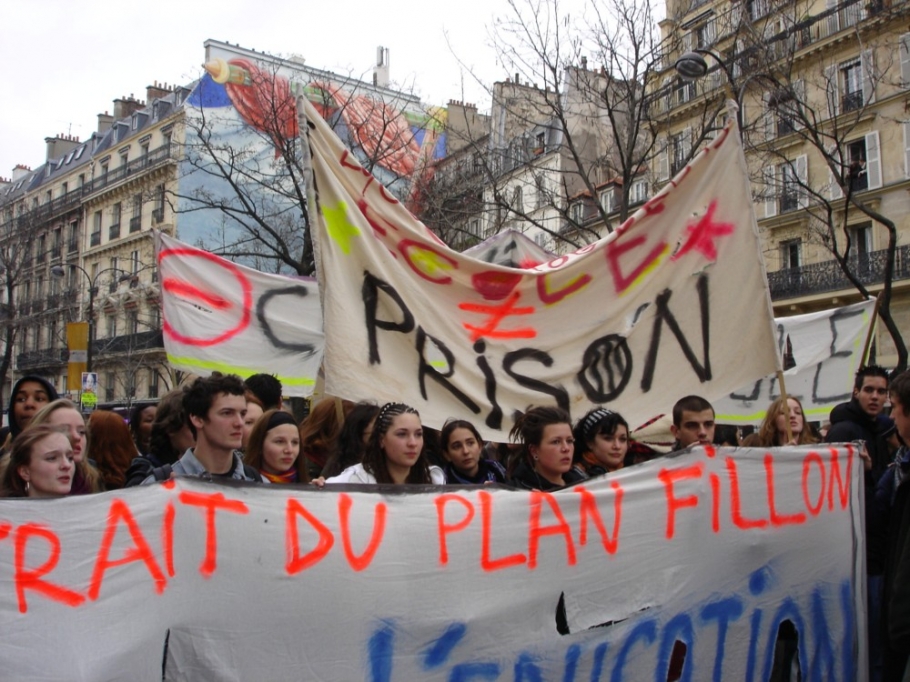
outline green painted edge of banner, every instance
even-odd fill
[[[174,366],[190,371],[197,369],[211,371],[219,371],[225,373],[235,374],[245,379],[261,371],[244,367],[235,366],[215,361],[209,361],[186,357],[177,357],[167,353],[168,362]],[[278,376],[276,377],[284,386],[314,386],[316,382],[314,378]]]

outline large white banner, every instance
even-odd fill
[[[775,450],[700,449],[656,460],[553,494],[478,487],[396,489],[226,485],[182,478],[159,485],[50,501],[0,500],[0,657],[3,679],[88,681],[317,680],[388,682],[403,680],[665,680],[676,640],[686,645],[682,680],[769,680],[779,625],[789,619],[798,633],[798,659],[803,678],[831,682],[859,680],[866,665],[860,459],[852,447],[806,447]]]
[[[267,274],[232,262],[157,232],[156,236],[157,260],[161,279],[164,343],[170,365],[205,377],[215,371],[238,374],[243,378],[262,372],[276,375],[281,382],[286,396],[307,396],[313,393],[324,350],[324,339],[318,289],[315,280]]]
[[[775,319],[780,353],[785,356],[789,342],[793,365],[784,372],[786,394],[800,398],[807,419],[811,421],[825,421],[834,406],[851,398],[855,371],[862,365],[863,347],[874,319],[875,299],[831,310]],[[732,392],[729,396],[713,402],[718,423],[761,423],[771,402],[780,396],[781,391],[777,375],[772,374]]]
[[[773,372],[778,366],[772,316],[738,131],[728,127],[669,184],[607,238],[526,271],[478,261],[446,248],[363,168],[304,100],[316,193],[310,213],[317,245],[327,344],[325,358],[326,392],[351,399],[402,400],[416,406],[429,426],[439,427],[451,416],[470,418],[487,438],[504,440],[516,412],[532,404],[559,404],[577,417],[593,405],[610,404],[635,425],[669,410],[677,399],[691,392],[713,399]]]

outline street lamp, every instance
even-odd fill
[[[742,104],[746,88],[751,81],[764,78],[776,87],[778,83],[770,76],[764,73],[753,73],[745,78],[737,91],[734,91],[736,79],[730,67],[720,54],[708,49],[698,48],[682,54],[674,64],[674,68],[681,79],[688,81],[694,81],[707,75],[709,68],[705,57],[710,56],[724,72],[727,80],[727,90],[730,97],[735,97],[737,123],[741,137],[743,134]]]
[[[69,268],[79,270],[86,278],[89,284],[88,329],[88,344],[86,358],[86,372],[92,372],[92,357],[93,352],[92,348],[94,339],[94,309],[95,297],[98,291],[97,283],[101,275],[111,271],[123,273],[118,279],[118,282],[122,282],[132,277],[131,273],[127,273],[120,268],[112,267],[103,269],[96,273],[94,279],[91,276],[82,266],[71,263],[67,265]],[[60,265],[54,265],[50,270],[52,276],[59,278],[65,277],[66,272],[65,266]]]

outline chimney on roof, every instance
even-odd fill
[[[118,120],[130,117],[134,112],[144,108],[144,102],[135,99],[132,94],[128,97],[123,97],[114,100],[114,119]]]
[[[156,80],[152,85],[147,86],[146,91],[146,101],[150,103],[156,99],[159,99],[166,96],[171,92],[166,83],[160,83]]]
[[[45,138],[46,146],[46,161],[48,162],[54,159],[58,159],[79,146],[79,139],[71,136],[60,134],[56,136]]]
[[[13,168],[12,175],[12,181],[14,182],[24,177],[31,172],[31,168],[22,164],[18,164]]]
[[[376,62],[373,69],[373,86],[387,87],[390,81],[390,74],[389,57],[390,53],[389,48],[378,46]]]
[[[111,128],[114,118],[113,116],[109,115],[107,111],[102,114],[98,114],[98,126],[97,131],[99,134],[103,134]]]

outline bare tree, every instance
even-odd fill
[[[871,297],[870,286],[881,283],[878,313],[894,345],[898,371],[907,368],[908,349],[892,311],[893,285],[898,247],[898,229],[889,212],[895,205],[882,200],[883,175],[881,130],[900,134],[902,123],[884,101],[897,90],[907,88],[897,56],[903,49],[898,32],[885,28],[907,10],[899,5],[892,9],[855,2],[840,4],[814,16],[793,14],[775,25],[779,32],[744,45],[737,59],[751,82],[747,84],[746,111],[750,111],[746,139],[747,150],[754,159],[756,197],[764,206],[765,217],[776,217],[779,222],[793,215],[810,241],[832,256],[842,274],[842,287],[853,287],[864,297]],[[801,51],[845,26],[851,26],[858,48],[854,58],[842,52],[813,61],[811,68],[796,59]],[[878,225],[887,236],[885,248],[872,255],[869,234],[856,217],[865,217],[870,225]],[[790,279],[804,276],[798,272],[785,273]]]
[[[3,345],[3,351],[0,357],[0,386],[6,386],[7,377],[12,366],[14,349],[20,333],[26,324],[34,321],[30,308],[32,304],[30,271],[32,266],[33,251],[36,239],[37,225],[31,214],[24,211],[14,217],[11,205],[0,228],[0,273],[3,299],[0,303],[0,332]]]
[[[488,135],[471,137],[454,155],[471,158],[447,183],[444,171],[435,186],[434,213],[426,220],[440,233],[452,228],[465,232],[464,220],[481,204],[487,234],[508,226],[537,228],[557,242],[574,248],[599,238],[627,218],[632,208],[648,197],[661,179],[656,160],[670,147],[669,137],[660,134],[670,98],[677,96],[677,81],[671,77],[663,87],[653,88],[663,65],[662,54],[667,51],[656,31],[656,20],[649,3],[615,0],[585,3],[582,16],[571,15],[558,0],[510,0],[508,15],[497,19],[491,33],[500,61],[510,78],[491,87],[492,109]],[[690,131],[686,144],[675,151],[674,161],[687,162],[711,130],[720,103],[705,101],[700,105],[703,124]]]
[[[192,240],[217,254],[247,261],[262,270],[312,276],[315,266],[306,202],[307,167],[300,132],[304,124],[298,116],[298,97],[308,97],[319,112],[343,134],[358,162],[406,202],[410,199],[411,181],[428,170],[427,155],[432,152],[431,134],[424,134],[423,145],[401,111],[418,101],[408,94],[373,87],[354,79],[341,79],[330,74],[303,69],[298,63],[267,57],[256,61],[245,59],[217,60],[205,66],[210,75],[199,82],[186,107],[184,169],[171,200],[181,217],[181,237],[195,214],[206,221],[205,238]],[[212,230],[213,209],[220,218]]]

